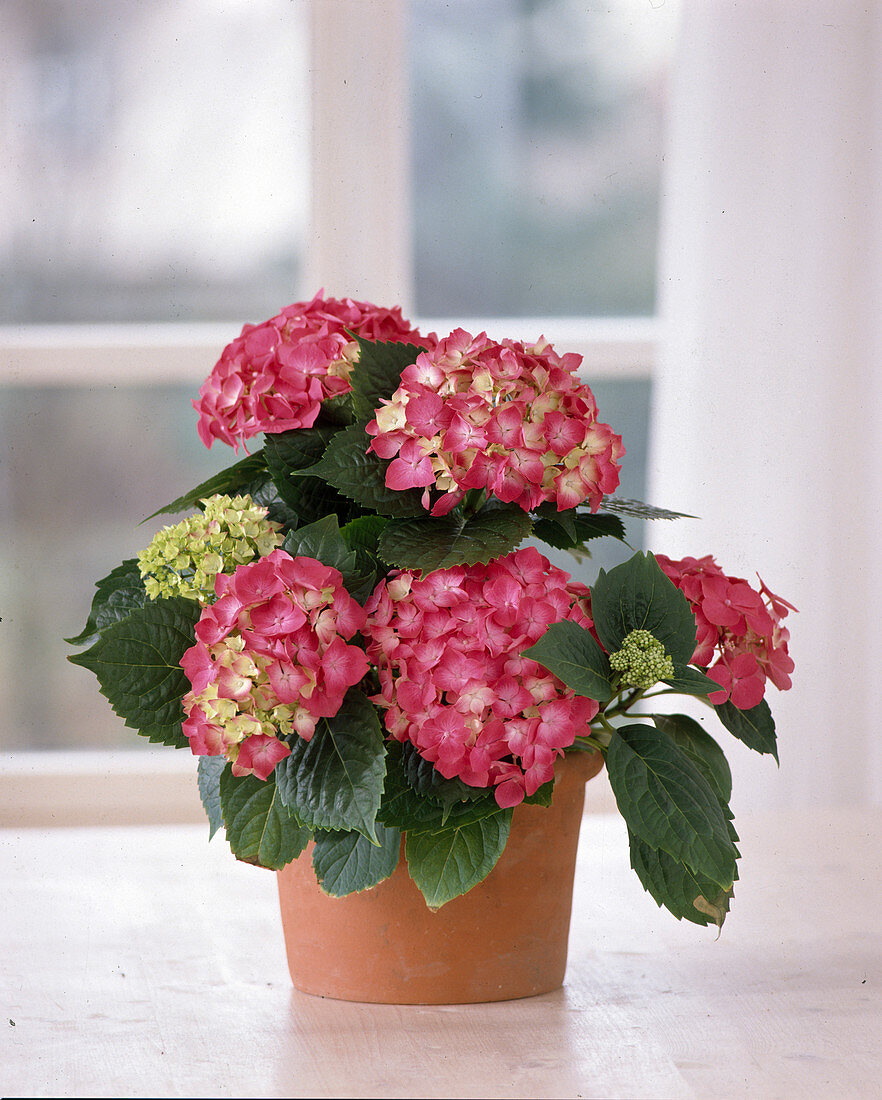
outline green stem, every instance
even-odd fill
[[[462,504],[462,512],[465,517],[469,517],[475,514],[483,507],[487,500],[488,494],[486,490],[480,488],[468,490]]]

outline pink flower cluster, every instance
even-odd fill
[[[597,702],[575,695],[534,661],[521,657],[522,650],[538,641],[550,624],[567,618],[590,627],[588,588],[570,581],[568,574],[553,566],[535,548],[525,548],[487,564],[440,569],[421,578],[407,571],[379,585],[367,606],[368,657],[378,668],[382,692],[372,700],[385,709],[385,726],[395,740],[409,741],[447,778],[458,776],[470,786],[494,787],[496,800],[503,807],[516,805],[553,777],[555,760],[599,711]]]
[[[789,690],[794,663],[788,653],[789,632],[781,623],[793,606],[770,591],[761,580],[758,592],[743,579],[727,576],[711,556],[674,561],[663,555],[655,555],[664,573],[684,594],[692,605],[697,627],[697,644],[692,662],[707,669],[708,676],[720,684],[721,690],[708,695],[710,702],[717,705],[730,700],[738,709],[749,709],[763,700],[767,678],[780,690]]]
[[[533,346],[508,340],[496,344],[483,333],[475,337],[458,328],[401,373],[401,385],[366,427],[374,439],[369,449],[390,462],[385,481],[389,489],[424,488],[423,507],[430,508],[430,489],[442,491],[431,507],[432,515],[444,515],[471,489],[483,489],[504,502],[515,502],[528,512],[544,501],[555,501],[559,510],[571,508],[587,499],[595,512],[606,494],[614,491],[619,481],[618,459],[625,453],[620,439],[609,426],[598,422],[594,395],[575,375],[582,358],[574,354],[560,356],[544,340]]]
[[[264,324],[245,325],[240,336],[228,344],[193,404],[199,414],[198,429],[201,440],[210,448],[216,438],[237,448],[240,442],[261,432],[272,433],[313,426],[323,400],[350,391],[349,375],[358,355],[358,343],[347,333],[351,332],[370,340],[411,343],[426,348],[434,347],[435,336],[423,337],[402,316],[398,308],[387,309],[351,299],[323,299],[320,292],[312,301],[293,303]]]
[[[180,660],[193,689],[182,700],[187,717],[182,725],[195,755],[224,755],[233,763],[233,775],[255,774],[264,781],[279,761],[291,753],[283,736],[296,734],[309,741],[319,718],[337,714],[347,690],[361,680],[369,668],[363,649],[345,642],[364,626],[364,611],[343,587],[340,572],[310,557],[292,557],[279,548],[261,559],[238,567],[232,575],[218,574],[216,581],[217,602],[204,608],[195,629],[197,641]]]

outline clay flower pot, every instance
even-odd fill
[[[314,879],[309,850],[278,872],[279,895],[289,968],[294,986],[304,992],[344,1000],[378,1003],[427,1004],[468,1003],[512,999],[544,993],[561,987],[565,973],[576,854],[587,780],[601,770],[601,754],[573,753],[559,761],[552,807],[522,806],[515,808],[509,842],[493,871],[475,889],[432,912],[408,874],[403,858],[391,877],[371,890],[335,899],[323,893]]]

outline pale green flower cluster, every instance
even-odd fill
[[[645,689],[649,688],[659,681],[672,677],[674,673],[674,666],[663,645],[647,630],[632,630],[625,638],[621,649],[610,656],[610,665],[614,671],[622,672],[622,683],[628,686]]]
[[[278,525],[267,519],[267,509],[255,504],[250,496],[215,495],[200,501],[205,510],[173,526],[167,526],[157,533],[148,547],[139,555],[138,564],[148,596],[152,599],[181,596],[207,604],[215,599],[215,577],[220,573],[232,574],[238,566],[269,554],[283,542]]]

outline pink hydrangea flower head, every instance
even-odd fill
[[[757,591],[741,578],[727,576],[711,556],[673,560],[663,555],[655,555],[664,573],[688,598],[695,617],[697,643],[692,662],[705,668],[708,676],[720,685],[720,691],[711,693],[708,698],[715,706],[730,700],[738,709],[750,709],[764,698],[766,684],[769,679],[780,690],[789,690],[794,664],[788,652],[789,631],[781,623],[794,606],[769,591],[761,580]]]
[[[186,716],[182,726],[195,755],[226,755],[236,775],[254,774],[264,781],[279,761],[290,754],[289,739],[296,735],[309,741],[320,718],[335,716],[348,689],[358,683],[369,670],[365,652],[357,645],[347,644],[364,625],[365,613],[344,588],[340,572],[310,557],[293,558],[280,548],[263,558],[241,566],[231,575],[218,580],[219,600],[205,608],[195,631],[197,640],[180,661],[192,688],[182,699]]]
[[[349,375],[358,355],[358,346],[350,332],[371,340],[410,343],[425,348],[434,348],[435,336],[423,336],[404,319],[398,307],[388,309],[351,299],[324,298],[321,291],[309,302],[295,302],[261,325],[248,325],[225,349],[193,404],[199,415],[198,429],[201,440],[210,448],[216,438],[235,447],[260,432],[275,433],[313,425],[324,400],[350,391]]]
[[[387,471],[387,486],[392,489],[423,488],[422,502],[435,516],[447,513],[473,488],[530,511],[544,501],[554,501],[559,511],[586,502],[596,512],[605,494],[615,491],[619,481],[619,460],[624,453],[620,437],[598,419],[593,393],[577,377],[580,355],[558,355],[544,339],[532,346],[509,340],[499,343],[458,329],[429,349],[401,373],[401,385],[366,427],[373,439],[369,449],[382,458],[392,460]]]
[[[372,700],[384,709],[386,729],[393,739],[409,742],[447,778],[457,776],[471,786],[492,787],[500,806],[513,806],[553,777],[555,759],[584,731],[598,711],[598,703],[576,695],[537,663],[521,656],[521,651],[538,641],[550,624],[567,618],[591,627],[587,590],[553,565],[534,548],[524,548],[490,563],[437,570],[425,576],[405,572],[379,585],[366,606],[367,655],[378,670],[382,690]]]

